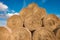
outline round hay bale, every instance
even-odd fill
[[[31,40],[31,35],[30,31],[26,28],[20,27],[22,28],[20,28],[17,30],[13,31],[12,36],[11,36],[13,40]]]
[[[33,34],[33,40],[56,40],[56,38],[53,32],[50,31],[44,28],[39,28],[41,29],[37,29]]]
[[[23,22],[20,16],[16,15],[11,16],[10,18],[8,18],[7,22],[7,26],[12,29],[19,28],[19,27],[23,27]]]
[[[42,22],[39,18],[35,18],[35,20],[32,16],[28,18],[26,18],[24,23],[26,28],[27,28],[31,31],[35,30],[41,27],[42,26]]]
[[[32,9],[34,15],[35,13],[36,16],[40,16],[41,19],[43,17],[46,16],[46,10],[42,8],[38,8],[40,7],[36,4],[34,3],[31,4],[30,5],[29,3],[28,8]]]
[[[59,18],[53,14],[50,14],[46,16],[43,21],[44,22],[44,26],[48,29],[52,31],[58,27],[56,25],[58,24]]]
[[[35,16],[40,16],[40,20],[41,19],[46,16],[46,10],[42,8],[36,7],[33,9],[33,14],[37,15]]]
[[[9,30],[6,30],[8,29],[4,27],[0,27],[0,40],[10,40],[10,34]]]
[[[60,40],[60,30],[59,28],[56,34],[57,39]]]
[[[29,8],[24,8],[20,11],[20,15],[24,23],[25,18],[26,18],[32,15],[32,10]]]

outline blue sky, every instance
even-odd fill
[[[29,5],[29,4],[34,2],[34,3],[38,4],[38,6],[46,9],[47,14],[54,14],[58,16],[59,18],[60,16],[60,0],[0,0],[0,25],[5,23],[4,22],[4,20],[6,24],[6,19],[10,16],[14,14],[18,14],[22,8],[24,8]],[[2,15],[2,16],[1,17],[1,15]]]
[[[14,11],[19,12],[23,8],[23,6],[26,7],[29,4],[33,2],[37,3],[40,7],[46,8],[46,9],[48,13],[60,14],[60,0],[0,0],[0,2],[2,2],[3,4],[7,5],[10,10],[14,10]],[[24,3],[24,1],[26,2]],[[25,5],[25,6],[24,5]]]

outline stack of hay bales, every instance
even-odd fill
[[[1,28],[0,26],[0,40],[60,40],[59,37],[60,39],[60,32],[59,34],[60,30],[59,32],[60,26],[60,19],[56,16],[53,14],[47,14],[45,9],[44,8],[40,8],[37,4],[33,3],[27,6],[27,7],[22,9],[19,14],[20,15],[14,15],[9,18],[8,17],[7,23],[7,27],[3,27]]]
[[[42,21],[45,16],[46,16],[46,12],[45,9],[41,8],[38,7],[38,5],[33,3],[33,4],[28,5],[28,7],[21,10],[20,15],[23,20],[24,26],[30,30],[31,31],[35,30],[41,27],[42,25]]]
[[[42,38],[42,39],[40,39],[40,40],[57,40],[56,36],[55,36],[56,33],[55,33],[55,30],[60,27],[58,27],[58,23],[60,25],[59,23],[59,18],[56,15],[53,14],[47,14],[45,9],[41,8],[37,4],[33,3],[32,4],[28,5],[28,7],[24,8],[20,11],[20,15],[23,20],[23,24],[25,28],[28,28],[30,31],[32,35],[32,38],[33,40],[39,40],[38,38],[38,35],[41,38],[41,36],[46,38]],[[42,31],[44,34],[41,34],[41,36],[39,35]],[[45,34],[47,37],[44,36],[44,34]],[[40,29],[39,32],[37,30]],[[45,32],[48,32],[48,33],[45,33]],[[42,27],[43,29],[40,28]],[[44,30],[44,32],[42,30]],[[49,36],[51,36],[51,38]],[[41,31],[40,31],[41,30]],[[37,31],[37,32],[36,31]],[[40,33],[39,33],[40,32]],[[37,36],[36,36],[37,35]],[[48,38],[47,38],[48,37]]]
[[[56,40],[56,38],[53,32],[50,31],[44,28],[39,28],[41,29],[36,30],[33,35],[33,40]]]
[[[11,37],[12,40],[31,40],[31,33],[28,29],[23,27],[23,23],[21,17],[18,15],[14,15],[10,17],[7,21],[7,26],[12,30]]]

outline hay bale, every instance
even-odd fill
[[[40,20],[41,19],[46,16],[46,10],[42,8],[36,7],[33,9],[33,14],[37,15],[35,16],[40,16]]]
[[[41,19],[42,17],[46,16],[46,10],[42,8],[38,8],[40,7],[36,4],[34,3],[31,4],[30,5],[29,3],[28,8],[32,9],[33,13],[33,16],[35,13],[36,16],[40,16]]]
[[[59,18],[53,14],[50,14],[46,16],[43,21],[44,22],[44,26],[48,29],[52,31],[57,28],[57,23],[58,25]]]
[[[0,27],[0,40],[12,40],[10,38],[10,34],[9,30],[6,30],[8,29],[4,27]]]
[[[23,22],[20,16],[16,15],[11,16],[10,18],[8,18],[7,22],[7,26],[12,29],[14,30],[16,28],[23,27]]]
[[[56,34],[57,39],[58,37],[58,40],[60,40],[60,30],[59,28]]]
[[[29,29],[31,31],[35,30],[41,27],[42,23],[40,19],[38,18],[34,19],[32,16],[28,18],[26,18],[24,23],[25,27]]]
[[[56,38],[53,32],[50,31],[44,28],[39,28],[41,29],[37,29],[33,34],[33,40],[56,40]]]
[[[31,40],[31,35],[30,31],[26,28],[20,27],[22,28],[17,29],[14,31],[13,32],[11,38],[14,40]]]
[[[20,11],[20,15],[23,21],[26,20],[24,19],[32,15],[32,10],[29,8],[24,8]]]

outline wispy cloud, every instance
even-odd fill
[[[5,15],[8,17],[10,17],[14,15],[19,15],[19,13],[15,12],[17,13],[9,13]]]
[[[4,5],[1,1],[0,4],[0,26],[5,26],[6,24],[6,22],[7,18],[11,17],[13,15],[18,15],[18,12],[16,12],[13,10],[9,10],[9,8],[5,3]]]
[[[0,3],[0,18],[4,18],[2,19],[9,17],[13,15],[18,15],[18,13],[13,10],[9,10],[9,7],[1,2]]]
[[[6,26],[6,21],[4,21],[0,20],[0,26]]]
[[[56,15],[56,16],[60,18],[60,15]]]
[[[0,21],[2,19],[6,19],[7,18],[6,13],[8,9],[8,6],[4,4],[1,2],[0,3]]]
[[[1,2],[0,3],[0,11],[6,11],[8,8],[9,7]]]

